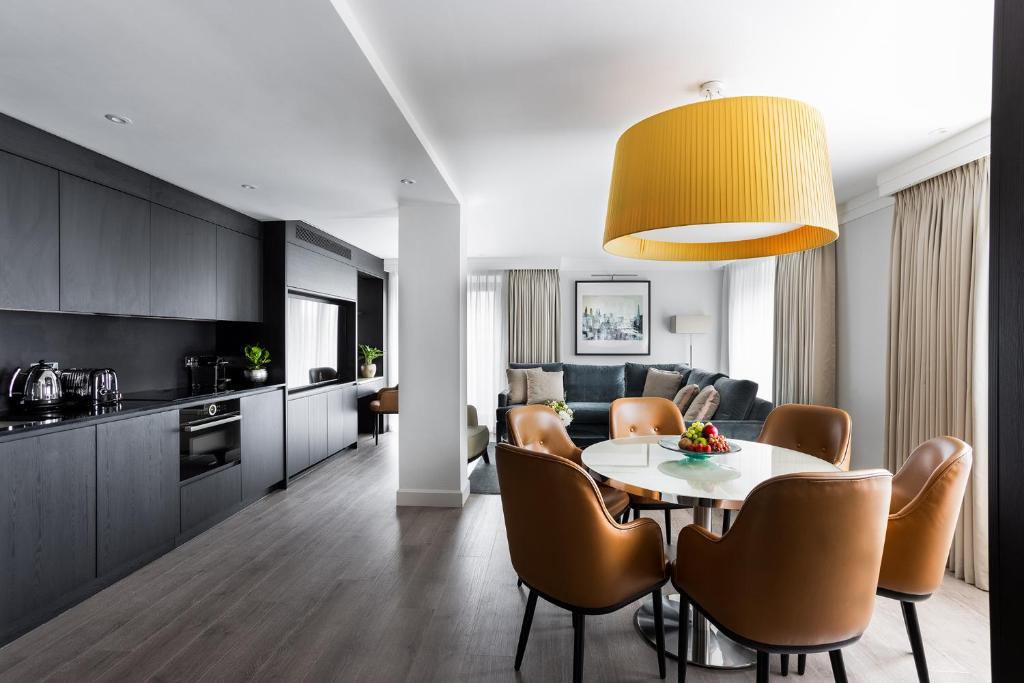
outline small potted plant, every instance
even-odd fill
[[[545,404],[554,410],[563,424],[566,428],[570,425],[574,417],[574,411],[570,408],[568,406],[565,401],[550,401]]]
[[[244,348],[244,355],[248,362],[248,366],[243,373],[245,378],[249,381],[257,384],[267,381],[268,372],[266,368],[271,359],[270,353],[268,349],[257,344],[247,344]]]
[[[364,344],[359,344],[359,352],[363,359],[363,363],[360,367],[361,376],[364,378],[373,378],[376,374],[377,368],[375,364],[376,359],[384,355],[382,350],[376,347]]]

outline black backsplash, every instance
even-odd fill
[[[124,393],[181,386],[187,382],[183,360],[186,352],[213,353],[216,348],[216,323],[212,322],[55,313],[0,311],[0,393],[4,398],[0,403],[0,410],[4,405],[9,378],[14,369],[27,366],[41,359],[58,362],[61,368],[75,367],[112,368],[117,372],[120,388]]]

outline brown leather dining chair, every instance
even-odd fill
[[[894,477],[887,532],[877,591],[878,595],[894,599],[900,602],[920,682],[929,681],[929,676],[915,603],[925,600],[940,587],[972,465],[972,451],[970,446],[958,439],[947,436],[929,440],[917,447]]]
[[[885,470],[866,470],[848,473],[801,473],[780,476],[763,482],[750,493],[732,529],[722,537],[696,525],[688,525],[679,534],[676,559],[672,568],[672,583],[680,591],[680,614],[691,604],[731,639],[757,651],[757,682],[768,682],[769,653],[829,652],[835,680],[847,680],[841,650],[861,637],[873,614],[878,573],[882,560],[892,476]],[[689,630],[686,619],[680,619],[679,652],[686,652]],[[679,682],[686,681],[685,657],[679,660]]]
[[[761,443],[768,444],[812,455],[832,464],[848,472],[852,423],[849,414],[837,408],[806,404],[783,404],[773,409],[768,416],[757,439]],[[723,534],[730,529],[733,511],[740,506],[726,504],[723,519]],[[781,659],[781,670],[783,675],[788,675],[789,659],[784,653]],[[801,657],[798,664],[798,672],[802,674],[805,666],[805,658]]]
[[[658,667],[661,678],[665,677],[664,633],[661,610],[662,588],[669,576],[659,525],[647,518],[620,525],[611,517],[593,480],[582,468],[567,458],[499,443],[496,450],[497,469],[508,544],[513,567],[530,590],[518,643],[514,668],[520,670],[538,597],[571,612],[574,631],[573,682],[583,681],[585,616],[610,613],[652,594],[655,611]]]
[[[686,431],[682,415],[675,403],[667,399],[655,397],[632,397],[618,399],[612,402],[609,415],[610,433],[612,439],[659,435],[678,435]],[[662,500],[658,492],[629,493],[629,508],[637,519],[641,510],[664,510],[665,532],[668,543],[672,544],[671,511],[677,509],[684,509],[692,506]]]
[[[397,384],[396,386],[388,388],[383,388],[378,391],[375,399],[370,402],[369,407],[374,419],[374,432],[375,444],[379,444],[379,435],[383,427],[383,415],[399,414],[399,388]]]
[[[561,421],[553,409],[546,405],[536,404],[514,408],[508,412],[506,418],[510,443],[514,445],[528,450],[556,455],[565,458],[586,469],[581,458],[582,451],[573,443]],[[598,484],[598,489],[602,496],[603,501],[613,518],[625,522],[629,511],[629,496],[625,492],[603,484]]]

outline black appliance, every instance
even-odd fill
[[[179,413],[180,437],[180,481],[185,481],[212,471],[239,465],[241,460],[240,431],[241,416],[239,402],[235,399],[208,403],[181,409]]]
[[[218,356],[190,354],[185,357],[185,365],[188,371],[190,385],[193,390],[208,388],[220,389],[229,381],[226,375],[228,362]]]

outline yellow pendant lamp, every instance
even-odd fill
[[[616,149],[603,245],[606,252],[637,259],[695,261],[744,259],[791,253],[826,245],[838,238],[838,222],[824,124],[819,112],[803,102],[777,97],[734,97],[707,100],[659,113],[632,126],[619,139]]]

